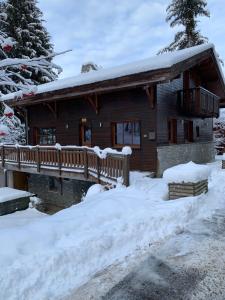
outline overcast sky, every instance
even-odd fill
[[[55,61],[62,66],[64,71],[61,77],[67,77],[79,74],[82,63],[92,61],[100,65],[104,68],[138,60],[149,57],[156,54],[158,50],[167,45],[173,40],[174,34],[179,28],[171,29],[165,21],[166,13],[166,8],[170,2],[169,0],[106,0],[102,1],[98,0],[39,0],[39,6],[44,13],[45,25],[52,37],[52,41],[55,46],[55,51],[60,51],[73,48],[72,52],[57,58]],[[201,18],[199,26],[203,34],[209,38],[209,41],[214,43],[219,54],[225,61],[225,5],[224,0],[208,0],[208,7],[211,14],[211,18]]]

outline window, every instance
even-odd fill
[[[168,121],[168,139],[169,143],[177,143],[177,121],[176,119],[172,119]]]
[[[49,182],[48,180],[49,187],[49,191],[56,192],[58,191],[58,184],[57,179],[53,177],[49,177]]]
[[[114,123],[113,126],[113,142],[114,146],[119,146],[130,145],[130,146],[139,148],[140,147],[141,137],[140,122],[138,121],[132,121],[128,122],[122,122]]]
[[[194,122],[185,120],[184,123],[184,138],[185,142],[193,142],[193,123]]]
[[[40,128],[39,131],[39,143],[42,145],[54,145],[56,142],[56,129],[54,128]]]
[[[200,127],[198,126],[196,126],[196,137],[199,138],[200,136]]]
[[[91,146],[92,140],[92,130],[91,126],[86,123],[85,123],[81,125],[81,142],[82,146]]]

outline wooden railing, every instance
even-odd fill
[[[201,117],[218,117],[219,115],[219,97],[207,90],[202,87],[197,87],[195,88],[194,88],[178,91],[178,106],[181,112],[185,113],[192,116]]]
[[[72,146],[64,146],[57,148],[53,146],[26,146],[0,145],[0,161],[3,168],[7,169],[12,168],[21,171],[31,173],[42,173],[47,170],[54,172],[60,177],[62,177],[66,174],[71,174],[76,173],[83,176],[85,180],[97,179],[100,182],[115,183],[119,177],[124,185],[129,187],[129,155],[126,155],[119,152],[115,153],[107,153],[106,158],[101,158],[92,148],[88,148]]]

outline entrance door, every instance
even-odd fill
[[[86,146],[91,147],[92,143],[92,130],[91,125],[86,122],[84,123],[82,123],[80,129],[81,133],[80,131],[81,139],[81,144],[82,146]]]

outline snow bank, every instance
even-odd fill
[[[19,198],[32,196],[32,194],[25,191],[18,190],[6,187],[2,188],[0,188],[0,202],[5,202],[13,199],[17,199]]]
[[[192,162],[190,162],[186,164],[181,164],[168,169],[163,173],[163,178],[169,183],[188,183],[192,182],[195,183],[204,180],[208,179],[210,172],[210,168],[208,167],[209,166],[196,164]]]
[[[85,197],[85,200],[89,199],[91,197],[100,193],[104,192],[105,190],[104,186],[100,184],[95,184],[89,188]]]
[[[127,188],[122,187],[99,193],[89,193],[88,200],[54,215],[36,219],[31,223],[25,225],[0,228],[1,245],[0,250],[0,299],[17,300],[63,299],[70,291],[84,283],[97,272],[102,270],[117,261],[122,261],[126,256],[131,255],[137,250],[148,248],[151,244],[174,234],[181,232],[189,222],[196,218],[208,217],[218,208],[225,207],[224,199],[225,189],[225,172],[221,169],[218,163],[209,165],[214,172],[209,181],[209,193],[196,197],[185,198],[173,201],[164,201],[168,195],[167,182],[163,179],[150,179],[147,174],[135,172],[131,173],[131,186]],[[94,189],[99,191],[99,187]]]

